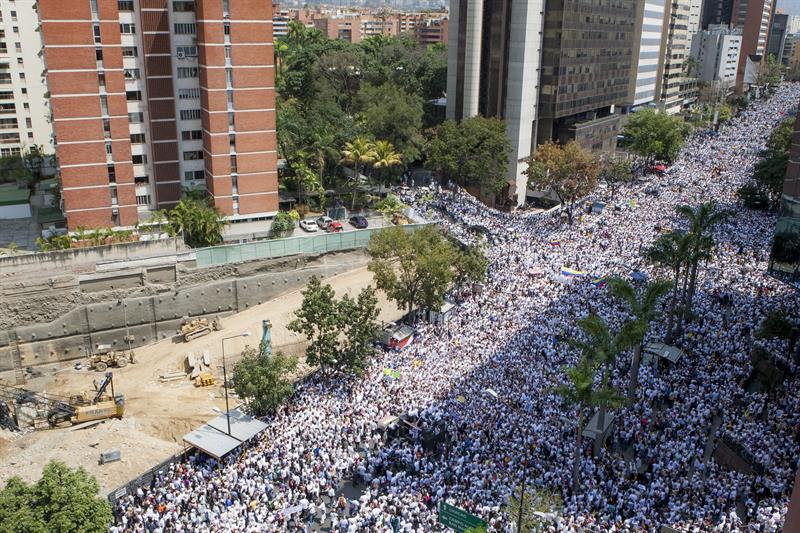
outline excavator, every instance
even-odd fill
[[[67,422],[73,425],[91,421],[112,418],[121,418],[124,413],[125,403],[123,395],[114,393],[113,376],[112,372],[107,372],[101,383],[95,385],[95,390],[67,397],[39,393],[13,386],[0,384],[0,426],[15,430],[20,429],[20,422],[23,414],[31,418],[32,426],[37,427],[36,420],[44,419],[51,428]]]

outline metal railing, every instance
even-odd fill
[[[200,268],[260,259],[270,259],[302,254],[318,254],[366,247],[372,235],[386,228],[371,228],[361,230],[268,240],[248,243],[225,245],[199,249],[196,250],[196,265]],[[401,226],[408,231],[413,231],[427,224],[410,224]]]

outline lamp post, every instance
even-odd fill
[[[523,464],[523,476],[521,488],[517,526],[517,533],[522,533],[522,528],[524,504],[527,476],[527,468],[529,465],[529,459],[527,456]],[[507,406],[521,414],[522,410],[512,405],[507,401],[501,398],[497,392],[490,388],[484,389],[484,394],[496,401],[506,404]],[[530,448],[528,448],[527,454],[530,455]]]
[[[223,377],[224,383],[227,426],[227,432],[230,437],[231,435],[231,430],[229,406],[228,391],[228,387],[225,358],[225,341],[231,339],[241,337],[247,337],[251,336],[251,332],[246,330],[243,333],[223,338],[221,342],[222,346]]]

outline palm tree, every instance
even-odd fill
[[[611,369],[620,353],[634,344],[635,340],[629,330],[620,330],[616,335],[612,336],[607,325],[602,318],[594,313],[578,321],[578,325],[588,339],[588,342],[570,338],[570,344],[581,350],[583,356],[594,363],[603,367],[601,390],[608,390],[611,373]],[[605,426],[606,411],[610,406],[601,402],[599,406],[597,430],[601,436]],[[599,453],[603,438],[595,438],[595,454]]]
[[[688,235],[673,231],[662,235],[645,252],[645,258],[652,263],[671,270],[673,275],[672,290],[668,313],[668,322],[665,343],[670,344],[673,337],[673,326],[679,290],[680,276],[683,266],[687,259],[691,240]]]
[[[630,378],[628,390],[628,402],[634,402],[636,395],[636,390],[638,386],[638,375],[641,362],[644,339],[652,321],[658,316],[657,308],[658,300],[667,293],[670,287],[670,282],[661,280],[648,284],[644,290],[641,299],[637,296],[635,288],[627,281],[620,278],[613,278],[608,280],[612,296],[627,303],[630,313],[635,317],[624,324],[622,328],[634,343],[635,350],[630,371]]]
[[[594,379],[597,369],[597,364],[588,357],[583,357],[575,366],[563,368],[568,380],[567,384],[556,387],[555,392],[567,402],[577,408],[576,440],[574,453],[573,472],[573,492],[577,494],[580,477],[580,464],[582,445],[582,434],[584,423],[584,409],[602,404],[612,406],[621,405],[623,399],[617,395],[615,391],[607,389],[594,390]]]
[[[374,154],[373,167],[377,169],[384,169],[388,170],[393,167],[400,166],[403,162],[401,153],[395,151],[394,145],[390,142],[385,140],[379,140],[374,143]]]
[[[335,138],[334,134],[326,130],[322,131],[318,131],[313,134],[313,140],[312,144],[309,148],[314,160],[314,166],[316,166],[318,171],[320,184],[324,187],[324,175],[328,160],[335,158],[339,154],[335,144]]]
[[[716,225],[725,221],[731,215],[729,210],[718,210],[716,202],[712,201],[701,204],[695,208],[685,205],[679,206],[676,211],[685,218],[689,225],[689,235],[691,239],[688,263],[688,269],[685,274],[688,281],[688,285],[684,300],[682,320],[686,319],[691,310],[695,293],[698,274],[698,267],[701,261],[706,261],[710,259],[716,243],[709,234]]]
[[[342,153],[342,163],[353,166],[354,171],[353,182],[353,196],[352,200],[351,211],[354,210],[355,200],[357,192],[357,187],[360,175],[360,166],[370,164],[374,159],[375,155],[373,143],[363,137],[359,136],[351,142],[346,143]]]

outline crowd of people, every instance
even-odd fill
[[[663,524],[681,531],[778,531],[783,523],[800,452],[800,382],[787,342],[754,340],[754,331],[771,310],[785,309],[788,319],[799,320],[800,296],[765,273],[775,216],[736,206],[735,190],[748,179],[771,130],[799,105],[800,84],[783,84],[769,101],[756,102],[715,133],[695,133],[665,175],[646,185],[635,182],[617,193],[616,208],[585,214],[571,226],[552,213],[503,213],[491,210],[461,191],[407,192],[406,201],[464,241],[483,238],[470,228],[480,226],[490,237],[484,251],[491,262],[482,294],[464,299],[445,325],[419,325],[417,338],[407,349],[377,354],[363,377],[314,378],[304,381],[259,436],[217,463],[199,453],[171,466],[152,483],[117,501],[112,531],[250,531],[425,532],[446,530],[439,522],[438,507],[444,500],[484,519],[489,531],[511,533],[515,522],[505,507],[525,476],[531,491],[549,494],[562,502],[542,527],[549,531],[656,531]],[[665,229],[681,225],[675,207],[713,200],[736,213],[713,231],[717,246],[712,260],[702,269],[691,323],[676,342],[686,355],[667,369],[642,365],[636,401],[615,411],[610,445],[594,456],[590,439],[584,439],[578,491],[571,488],[577,411],[553,390],[566,382],[563,366],[575,364],[580,354],[563,339],[581,335],[576,320],[594,311],[616,330],[629,317],[625,307],[611,297],[607,288],[592,282],[592,276],[628,276],[635,270],[653,279],[665,275],[644,260],[641,252]],[[751,371],[750,355],[753,342],[761,343],[790,369],[779,393],[749,392],[742,386]],[[758,471],[748,474],[722,466],[704,456],[710,430],[748,452]],[[401,413],[409,423],[403,438],[387,438],[380,421]],[[613,371],[611,384],[624,391],[630,362],[623,356]],[[664,339],[664,321],[654,321],[647,340]],[[563,278],[561,267],[587,272],[589,276]]]

